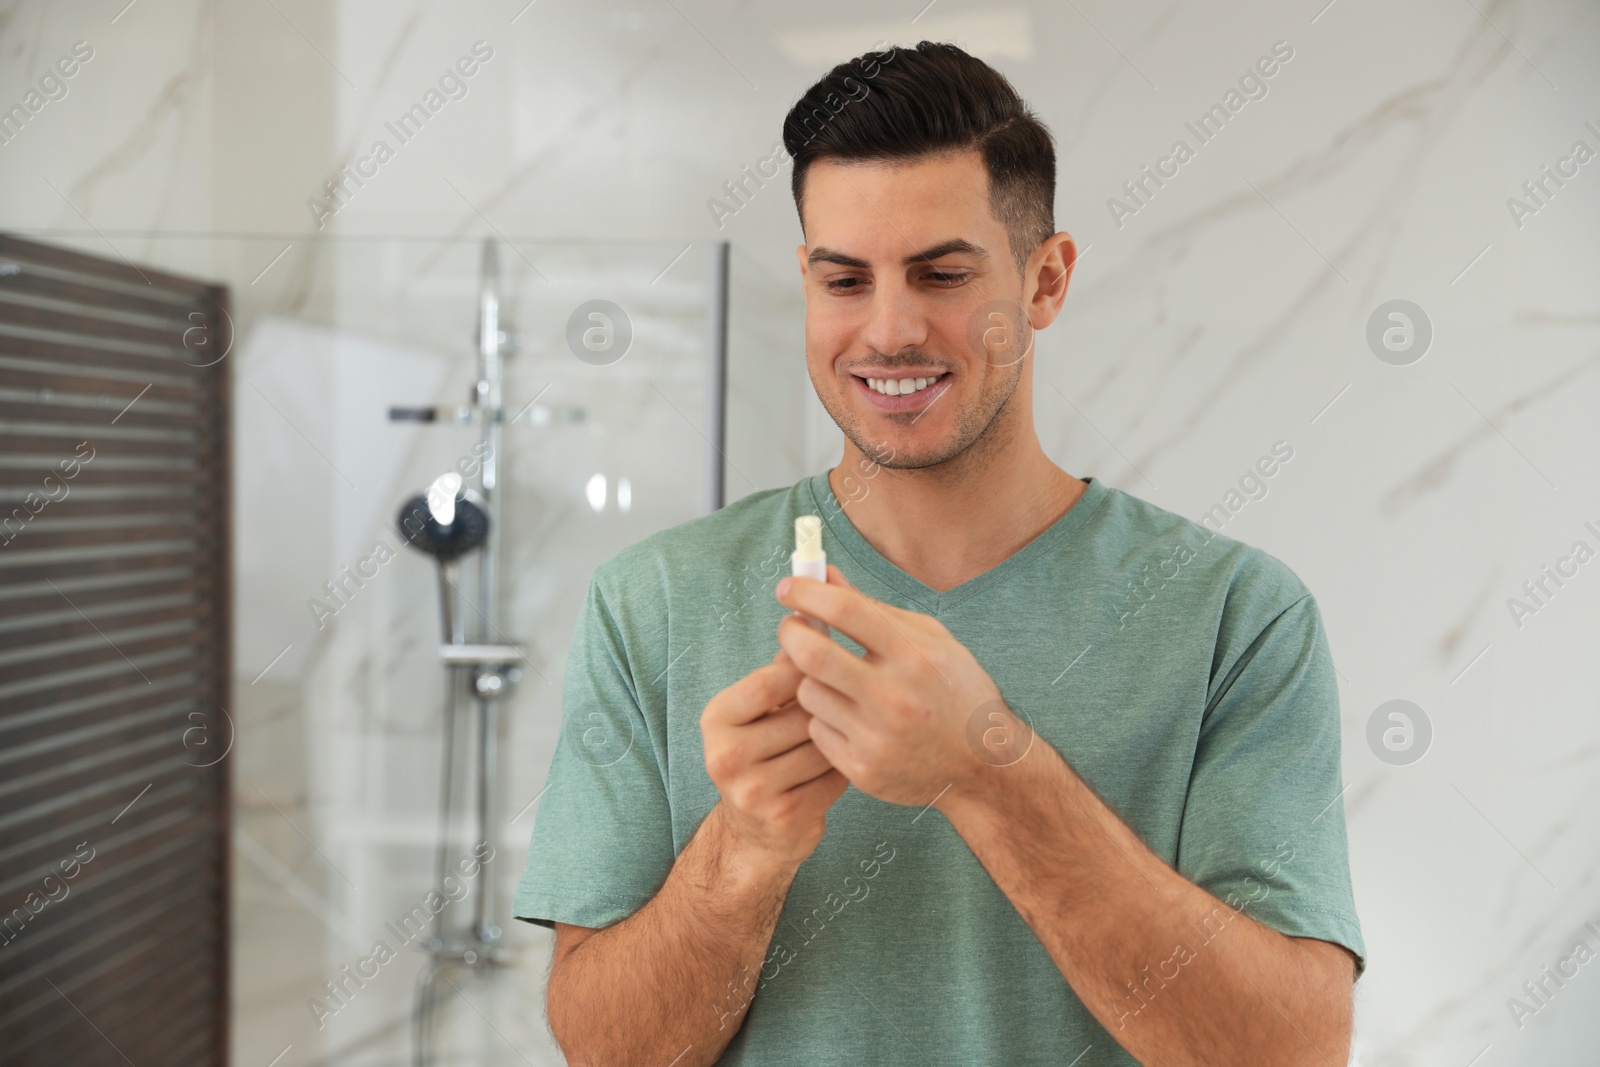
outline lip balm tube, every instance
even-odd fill
[[[810,578],[823,582],[827,581],[826,557],[822,548],[821,533],[822,522],[818,515],[799,516],[795,521],[795,549],[791,557],[793,576]],[[809,625],[825,636],[831,636],[831,630],[827,623],[803,613],[797,613]]]

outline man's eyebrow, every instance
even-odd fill
[[[856,269],[866,269],[869,265],[866,261],[823,246],[817,246],[809,251],[807,261],[809,266],[822,262],[834,263],[838,265]]]
[[[982,259],[987,259],[989,254],[986,249],[962,238],[956,238],[941,243],[923,251],[907,256],[903,261],[903,265],[910,266],[920,262],[930,261],[947,255],[958,254],[970,255]]]
[[[990,257],[987,250],[965,239],[955,238],[941,243],[919,252],[906,256],[902,262],[904,266],[911,266],[921,262],[928,262],[947,255],[964,254],[983,259]],[[825,246],[817,246],[809,252],[807,259],[809,265],[826,262],[855,269],[867,269],[870,265],[865,261]]]

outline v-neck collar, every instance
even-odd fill
[[[1054,523],[999,564],[942,593],[915,578],[883,557],[856,529],[832,491],[826,470],[805,480],[812,501],[831,537],[823,542],[828,553],[842,552],[882,583],[934,617],[1019,572],[1043,554],[1061,545],[1092,518],[1114,490],[1095,477],[1083,477],[1086,487],[1070,508]]]

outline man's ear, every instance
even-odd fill
[[[802,281],[804,282],[808,274],[807,251],[807,246],[804,243],[796,248],[797,259],[799,264]]]
[[[1078,256],[1078,250],[1070,235],[1065,232],[1059,232],[1044,240],[1030,258],[1030,274],[1036,273],[1036,280],[1028,302],[1029,321],[1034,330],[1044,329],[1054,322],[1064,301],[1070,278]]]

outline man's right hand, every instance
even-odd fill
[[[772,661],[719,692],[705,707],[701,720],[707,771],[722,797],[708,819],[719,819],[725,845],[748,858],[796,870],[822,840],[827,812],[849,784],[846,778],[827,761],[808,736],[809,714],[794,700],[802,674],[780,649]]]

